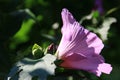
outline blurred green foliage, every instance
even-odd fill
[[[52,43],[58,44],[60,40],[61,36],[60,29],[62,25],[61,18],[61,11],[63,7],[68,8],[78,21],[84,16],[90,14],[94,6],[94,0],[0,0],[0,80],[3,80],[7,75],[10,70],[10,69],[14,64],[17,61],[27,56],[31,57],[32,55],[31,51],[32,49],[33,44],[36,43],[43,47],[44,48],[51,44]],[[113,65],[113,70],[111,74],[109,75],[102,74],[104,75],[102,75],[100,80],[120,80],[120,75],[119,77],[120,72],[119,67],[120,69],[120,39],[119,35],[120,33],[119,29],[120,23],[119,25],[120,19],[120,10],[110,10],[115,12],[108,12],[107,14],[107,11],[113,8],[118,8],[120,3],[120,0],[104,0],[103,3],[103,7],[107,15],[104,17],[114,17],[117,19],[117,23],[112,24],[108,32],[108,38],[105,42],[104,40],[105,45],[104,50],[103,48],[102,54],[107,62]],[[89,29],[90,28],[95,26],[89,26],[89,21],[83,23],[83,26]],[[57,23],[58,28],[53,28],[53,24]],[[94,16],[98,18],[99,14],[96,12]],[[69,75],[70,80],[72,80],[70,76]],[[94,79],[92,80],[96,80],[98,79]]]

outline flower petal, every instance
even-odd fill
[[[104,63],[102,63],[98,65],[98,70],[94,70],[88,71],[95,74],[96,74],[96,76],[100,77],[100,76],[102,72],[106,74],[110,74],[110,73],[112,70],[112,68],[110,64]]]
[[[91,56],[91,54],[99,54],[104,45],[103,44],[102,42],[97,35],[85,29],[81,26],[80,25],[79,23],[75,21],[72,25],[71,23],[69,26],[68,25],[66,29],[64,28],[65,31],[62,32],[62,38],[58,48],[59,56],[60,57],[64,55],[64,56],[70,53],[67,52],[73,51],[71,52],[80,53],[86,55]]]
[[[76,21],[70,12],[65,8],[63,10],[62,8],[61,16],[62,14],[63,25],[68,24],[68,23],[72,24]]]
[[[106,63],[101,63],[103,64],[99,64],[98,69],[99,70],[104,73],[109,74],[111,74],[109,73],[113,70],[112,69],[111,65]]]
[[[104,58],[103,60],[102,56],[98,55],[96,55],[90,58],[89,56],[89,58],[84,56],[80,54],[75,54],[73,53],[72,55],[68,56],[62,60],[64,60],[64,62],[60,65],[63,67],[73,69],[79,69],[87,71],[93,73],[97,76],[100,76],[102,72],[107,74],[111,74],[110,73],[112,69],[111,65],[106,63],[104,63]]]
[[[93,73],[97,75],[98,76],[100,76],[102,72],[105,73],[109,74],[111,72],[112,68],[110,65],[111,64],[104,63],[104,58],[100,55],[99,55],[101,51],[104,46],[101,39],[95,34],[86,29],[85,29],[76,21],[72,15],[67,9],[63,9],[61,13],[63,22],[63,26],[61,30],[62,34],[62,38],[59,45],[57,50],[58,56],[58,58],[64,60],[64,61],[61,65],[61,66],[69,68],[78,69],[80,69],[88,71]],[[104,69],[102,68],[105,67]]]
[[[99,55],[98,55],[91,57],[84,56],[79,53],[71,53],[73,54],[63,58],[64,61],[61,65],[65,67],[78,69],[89,70],[87,71],[93,70],[97,70],[98,65],[102,63],[103,63],[104,59]]]

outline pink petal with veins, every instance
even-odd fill
[[[88,71],[93,73],[97,75],[98,76],[100,76],[102,72],[108,74],[111,72],[112,68],[110,65],[111,64],[104,63],[104,59],[103,58],[100,54],[101,51],[104,46],[100,38],[95,34],[86,29],[85,29],[76,21],[72,15],[67,9],[63,9],[61,13],[62,17],[63,25],[61,30],[62,34],[62,37],[59,45],[57,50],[58,54],[58,58],[64,60],[64,61],[61,65],[61,66],[69,68],[78,69],[80,69]],[[103,70],[103,67],[107,67],[105,68]]]

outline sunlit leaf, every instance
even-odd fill
[[[10,73],[9,74],[7,78],[7,80],[33,80],[31,79],[36,77],[40,80],[47,80],[47,76],[50,75],[54,75],[56,66],[54,63],[54,62],[56,59],[56,57],[50,54],[46,54],[43,58],[37,60],[33,60],[28,58],[24,58],[24,59],[16,63],[14,67],[12,68]]]
[[[103,41],[107,40],[108,31],[109,31],[111,24],[115,23],[117,21],[116,18],[112,17],[107,17],[109,18],[105,18],[101,26],[101,27],[94,31],[98,33],[99,33],[102,39],[103,40],[105,40]]]

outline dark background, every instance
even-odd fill
[[[61,36],[60,29],[62,25],[61,16],[61,12],[62,8],[67,8],[74,16],[78,22],[84,16],[90,14],[92,10],[94,7],[94,0],[0,0],[0,80],[7,76],[7,75],[15,62],[31,54],[31,48],[35,42],[44,48],[47,47],[50,43],[54,43],[58,44],[60,40]],[[118,9],[106,17],[115,17],[117,20],[117,22],[111,25],[110,29],[108,32],[108,39],[104,42],[105,46],[101,54],[103,55],[107,63],[109,63],[113,66],[113,70],[111,74],[110,75],[106,75],[104,74],[101,76],[102,80],[120,80],[120,75],[119,77],[120,71],[120,33],[119,29],[120,25],[120,10]],[[120,4],[120,0],[103,0],[103,5],[104,13],[113,8],[118,8]],[[53,29],[52,27],[55,23],[59,25],[58,29]],[[87,28],[86,24],[83,26]]]

